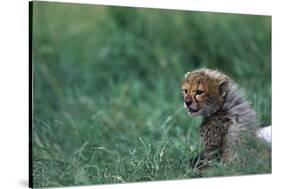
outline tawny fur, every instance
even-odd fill
[[[235,150],[238,145],[239,147],[239,142],[241,134],[246,131],[254,131],[256,124],[256,115],[254,110],[250,106],[234,81],[224,74],[216,70],[204,69],[199,69],[185,74],[185,78],[182,84],[182,87],[184,99],[184,104],[186,108],[191,116],[202,116],[203,120],[200,129],[203,145],[203,151],[201,157],[208,160],[212,159],[216,157],[220,158],[223,162],[227,163],[232,161],[236,154]]]

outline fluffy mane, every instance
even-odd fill
[[[223,105],[220,110],[221,111],[225,112],[232,117],[234,117],[237,123],[235,128],[243,129],[252,128],[256,126],[256,115],[255,111],[251,108],[248,102],[246,101],[245,96],[239,89],[237,85],[232,81],[230,81],[228,91],[225,97],[225,100]]]

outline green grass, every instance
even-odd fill
[[[33,96],[32,147],[33,182],[35,187],[76,185],[192,178],[197,177],[196,171],[192,170],[187,161],[200,152],[201,147],[199,135],[200,118],[189,118],[183,108],[180,83],[186,71],[204,67],[219,69],[231,76],[246,93],[258,116],[258,122],[271,124],[271,17],[258,16],[180,11],[99,6],[71,4],[35,2],[33,12]],[[247,163],[243,166],[235,165],[228,167],[216,162],[202,176],[222,176],[252,174],[271,173],[271,159],[270,152],[264,144],[251,139],[243,157]]]

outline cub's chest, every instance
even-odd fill
[[[223,139],[227,132],[229,127],[230,126],[232,121],[230,118],[222,116],[216,116],[218,117],[214,117],[204,120],[201,125],[200,130],[200,134],[203,139],[204,144],[215,144],[219,145]]]

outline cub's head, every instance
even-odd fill
[[[224,102],[224,98],[228,92],[229,84],[229,79],[226,75],[216,70],[204,69],[201,69],[190,72],[187,72],[181,86],[184,100],[184,106],[188,111],[191,116],[199,115],[205,117],[207,117],[214,113],[222,106]]]

